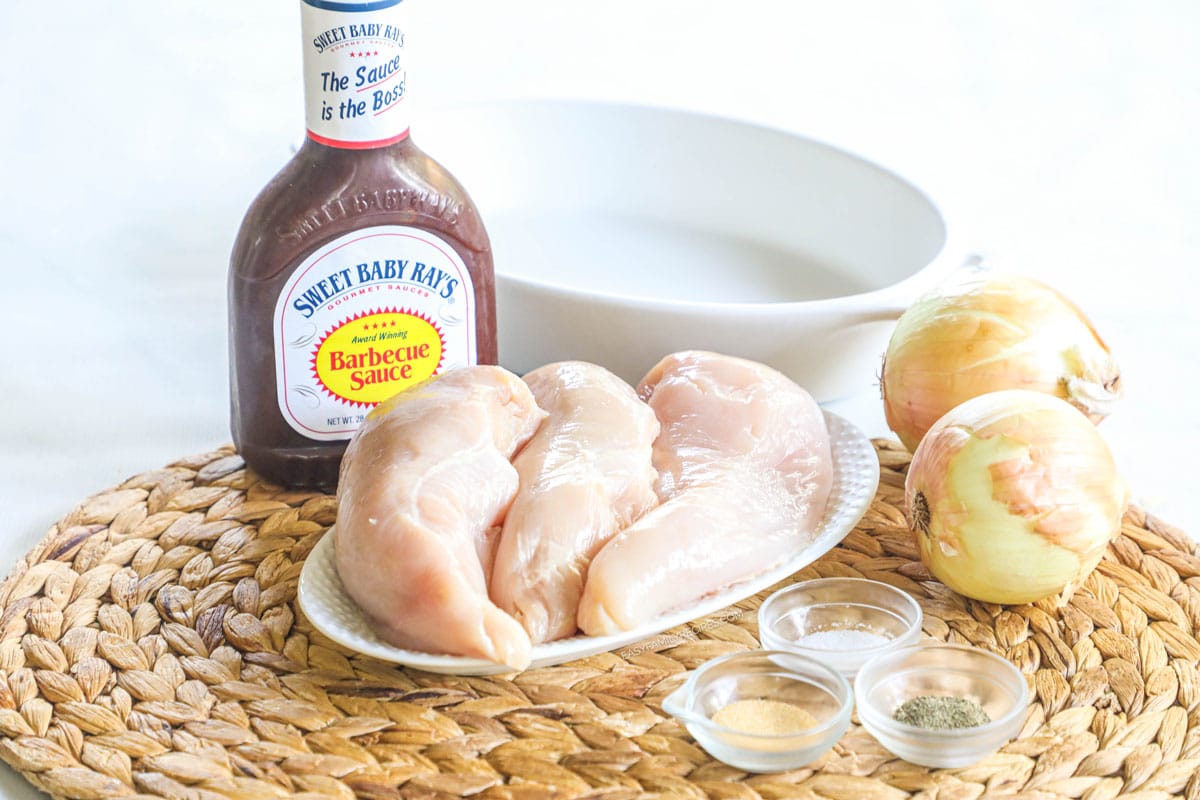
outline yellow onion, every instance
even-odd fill
[[[1121,392],[1119,369],[1109,350],[1082,312],[1059,292],[1032,278],[998,273],[970,273],[918,299],[899,319],[886,351],[881,382],[887,425],[912,452],[931,425],[945,413],[966,400],[991,391],[1007,389],[1031,389],[1066,399],[1095,423],[1108,414]]]
[[[1085,579],[1101,558],[1109,541],[1118,534],[1128,495],[1107,445],[1093,423],[1065,401],[1031,390],[1006,390],[980,395],[951,410],[931,428],[914,453],[905,484],[906,508],[922,561],[934,576],[961,595],[992,603],[1011,604],[1030,602],[1052,595]]]

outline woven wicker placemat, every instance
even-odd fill
[[[591,798],[674,797],[765,798],[1130,798],[1200,797],[1200,642],[1200,559],[1183,533],[1133,510],[1101,565],[1069,602],[1000,607],[965,600],[931,578],[918,561],[904,522],[901,487],[909,456],[894,443],[876,442],[883,467],[880,490],[868,515],[837,549],[794,577],[863,576],[897,585],[920,599],[928,637],[972,644],[1003,654],[1027,673],[1034,696],[1020,737],[976,767],[934,771],[895,759],[855,724],[832,752],[806,769],[754,776],[711,760],[660,707],[660,700],[705,659],[757,646],[755,611],[765,594],[622,651],[508,677],[458,678],[411,672],[342,650],[311,629],[294,604],[303,559],[335,518],[330,496],[287,492],[256,481],[229,448],[179,461],[92,497],[62,519],[0,588],[0,756],[36,786],[63,799],[136,796],[186,798],[366,797]]]

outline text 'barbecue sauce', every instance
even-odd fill
[[[477,363],[496,364],[494,277],[489,240],[475,207],[459,182],[416,147],[408,134],[405,0],[339,1],[301,0],[307,135],[304,145],[253,201],[244,219],[232,252],[229,283],[232,434],[247,465],[265,479],[288,486],[333,488],[345,444],[373,406],[388,397],[447,369]]]

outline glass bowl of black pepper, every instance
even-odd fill
[[[963,768],[985,759],[1018,734],[1025,721],[1030,692],[1023,674],[1006,659],[976,647],[947,644],[923,644],[891,651],[872,659],[860,669],[853,684],[859,722],[888,750],[911,763],[936,768]]]
[[[832,748],[848,729],[853,698],[849,684],[840,673],[819,662],[794,654],[775,651],[753,650],[718,658],[699,666],[679,688],[663,699],[662,709],[682,722],[697,743],[716,759],[745,771],[768,772],[798,768],[810,763]]]

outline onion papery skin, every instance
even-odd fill
[[[965,596],[990,603],[1017,604],[1037,601],[1083,581],[1102,557],[1109,541],[1119,534],[1129,495],[1108,447],[1095,426],[1073,406],[1053,396],[1029,390],[1005,390],[975,397],[946,414],[931,428],[915,451],[905,483],[906,508],[923,564],[948,587]]]
[[[1059,292],[1032,278],[1000,273],[969,273],[918,299],[898,320],[884,359],[881,382],[887,424],[911,453],[934,422],[955,406],[986,392],[1009,389],[1026,389],[1046,393],[1068,401],[1096,423],[1109,413],[1121,394],[1120,370],[1107,346],[1081,311]]]

